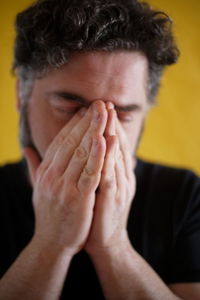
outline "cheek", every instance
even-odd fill
[[[44,155],[48,147],[54,138],[56,136],[66,123],[66,120],[60,120],[55,116],[50,108],[44,107],[41,104],[38,110],[38,106],[36,106],[30,105],[29,111],[28,113],[28,117],[33,144],[38,151],[41,157],[44,157]]]
[[[129,151],[130,149],[131,153],[135,153],[136,150],[138,145],[139,139],[140,141],[141,134],[143,130],[143,120],[137,121],[139,122],[134,122],[122,124],[123,127],[126,134],[129,146]]]

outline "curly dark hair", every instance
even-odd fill
[[[179,51],[175,44],[171,28],[172,21],[165,13],[153,10],[148,4],[134,0],[39,0],[24,11],[18,14],[16,20],[16,32],[15,51],[13,69],[21,70],[24,78],[26,78],[31,70],[38,75],[51,66],[58,68],[67,62],[73,52],[90,51],[111,51],[120,50],[139,51],[146,55],[149,63],[149,82],[148,97],[151,102],[153,102],[157,93],[162,72],[165,66],[175,63],[179,55]]]

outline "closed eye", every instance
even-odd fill
[[[76,113],[80,108],[84,106],[84,105],[78,102],[72,101],[70,98],[69,100],[65,98],[65,99],[57,95],[55,96],[54,94],[54,96],[50,98],[50,102],[53,109],[58,113],[64,115],[72,115]]]
[[[81,108],[82,106],[78,104],[72,103],[73,104],[68,104],[66,103],[63,105],[59,103],[57,104],[52,105],[57,109],[61,111],[66,112],[74,111]]]
[[[135,111],[126,112],[124,111],[117,111],[117,115],[119,120],[123,122],[130,122],[134,120],[135,115]]]
[[[141,112],[141,107],[138,105],[130,105],[132,106],[122,107],[118,107],[116,106],[115,108],[117,112],[117,115],[120,121],[125,122],[129,122],[133,121],[136,116],[139,113],[137,112]]]

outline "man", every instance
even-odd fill
[[[14,68],[17,76],[17,88],[18,106],[21,118],[20,129],[21,142],[25,159],[19,163],[2,167],[0,171],[1,185],[1,214],[2,226],[0,299],[108,299],[200,299],[200,260],[199,256],[200,226],[200,181],[192,172],[142,162],[134,156],[143,130],[145,118],[154,101],[158,90],[160,77],[165,66],[176,62],[178,54],[171,31],[170,20],[164,13],[154,11],[147,5],[134,0],[40,0],[17,16]]]

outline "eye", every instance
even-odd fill
[[[71,108],[67,107],[62,107],[58,106],[54,108],[60,113],[63,114],[72,115],[70,114],[75,114],[81,107],[82,106],[70,107]]]
[[[135,112],[133,111],[128,111],[130,112],[124,111],[117,111],[117,115],[119,120],[122,122],[129,122],[133,121],[135,116]]]
[[[65,115],[71,115],[76,113],[82,106],[80,104],[71,102],[69,101],[70,102],[64,101],[65,102],[59,101],[53,101],[51,102],[52,106],[52,107],[57,113]]]

